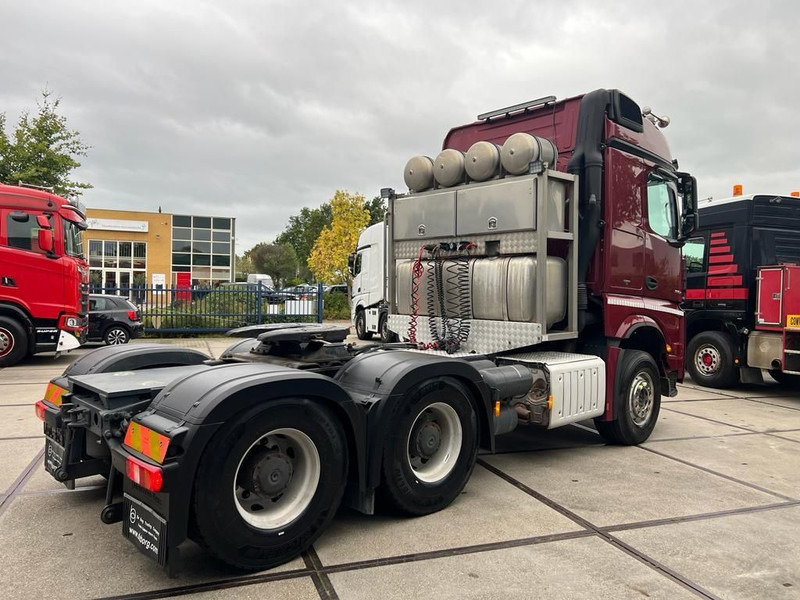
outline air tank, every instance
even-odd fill
[[[434,167],[432,159],[426,156],[418,155],[409,159],[404,168],[404,182],[411,191],[416,192],[425,191],[433,186],[434,176],[433,178]]]
[[[528,173],[530,163],[538,161],[547,163],[550,167],[554,167],[558,156],[556,147],[550,140],[525,133],[515,133],[509,137],[503,145],[501,151],[501,162],[506,172],[513,175],[522,175]]]
[[[437,183],[444,187],[450,187],[464,182],[465,176],[465,158],[463,153],[454,149],[446,149],[441,152],[434,161],[434,177]]]
[[[480,141],[473,144],[467,152],[465,159],[465,168],[468,175],[472,180],[479,181],[484,181],[490,179],[498,174],[500,166],[500,149],[496,144],[486,141]]]

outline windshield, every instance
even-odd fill
[[[64,235],[65,253],[68,255],[82,258],[84,257],[83,248],[83,242],[82,229],[78,224],[63,218],[62,220],[64,231]]]

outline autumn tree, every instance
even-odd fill
[[[308,265],[317,280],[329,283],[341,283],[349,280],[349,274],[347,270],[347,257],[355,249],[360,233],[370,223],[370,212],[367,207],[364,196],[337,190],[333,198],[330,202],[332,214],[331,224],[322,230],[314,245],[308,260]]]
[[[35,115],[31,115],[28,111],[23,112],[19,119],[16,129],[10,136],[6,133],[6,114],[0,114],[0,181],[11,183],[23,182],[29,184],[51,188],[59,195],[80,195],[83,190],[91,188],[91,184],[70,180],[70,173],[82,164],[76,158],[85,156],[90,147],[83,143],[78,132],[68,128],[66,117],[58,114],[60,98],[53,98],[50,91],[44,90]]]
[[[246,253],[251,262],[254,269],[259,273],[265,273],[271,277],[276,287],[282,287],[286,280],[295,276],[298,267],[298,263],[294,248],[288,244],[272,244],[260,243]]]

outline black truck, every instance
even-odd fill
[[[686,272],[686,289],[683,307],[687,317],[687,369],[694,381],[703,386],[722,388],[733,386],[740,381],[757,382],[762,380],[761,369],[768,370],[774,379],[788,385],[798,385],[800,377],[785,358],[787,349],[790,357],[796,348],[795,333],[785,320],[768,322],[765,315],[766,303],[774,300],[788,307],[800,290],[800,282],[792,289],[789,280],[777,284],[775,290],[761,289],[766,272],[779,271],[782,265],[800,264],[800,198],[792,195],[751,194],[716,200],[708,199],[697,202],[701,225],[683,247]]]

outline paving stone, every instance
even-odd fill
[[[434,598],[438,600],[487,599],[527,599],[535,598],[640,600],[644,598],[677,600],[696,597],[687,590],[597,537],[591,537],[430,560],[370,568],[331,574],[330,579],[339,598],[346,600],[405,600],[411,598]]]
[[[367,516],[351,511],[341,511],[330,528],[315,545],[319,557],[327,565],[427,551],[580,530],[578,525],[520,491],[511,485],[500,480],[480,466],[476,466],[474,474],[460,497],[448,508],[435,514],[416,518],[380,515]]]
[[[628,531],[613,534],[674,570],[679,572],[718,596],[729,600],[762,598],[774,600],[797,598],[800,593],[800,569],[797,564],[800,553],[800,507],[794,507]]]
[[[762,403],[739,399],[732,399],[721,401],[701,401],[668,406],[667,410],[713,420],[733,426],[761,432],[777,430],[800,429],[800,411]]]
[[[489,456],[484,459],[517,480],[597,525],[608,525],[703,513],[772,503],[776,501],[775,497],[723,479],[635,447],[606,446],[597,448],[574,449],[526,455]],[[710,438],[714,440],[741,439],[736,438]],[[677,447],[688,442],[673,442]]]

